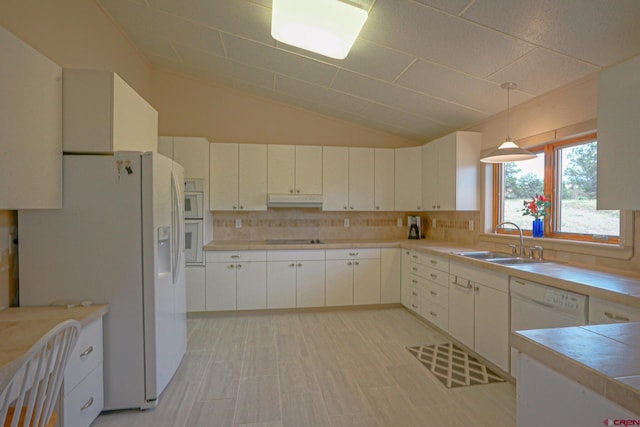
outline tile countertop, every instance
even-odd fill
[[[203,247],[205,251],[264,250],[336,249],[347,248],[394,247],[415,250],[445,257],[452,261],[461,262],[554,287],[613,302],[640,308],[640,275],[627,272],[606,271],[564,262],[560,263],[546,263],[515,265],[500,265],[453,254],[452,252],[487,249],[476,246],[467,246],[443,242],[435,242],[428,240],[326,240],[321,244],[270,245],[263,241],[212,241]]]
[[[68,319],[74,319],[80,322],[81,326],[85,326],[94,320],[105,315],[109,310],[109,306],[105,304],[86,306],[78,306],[70,308],[57,306],[35,307],[17,307],[0,310],[0,384],[22,364],[22,357],[32,345],[58,323]]]
[[[634,413],[640,415],[640,323],[629,323],[625,324],[596,325],[512,332],[511,337],[511,345],[534,359],[613,402]]]

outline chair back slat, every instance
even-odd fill
[[[77,341],[80,325],[76,320],[68,320],[58,324],[32,346],[23,358],[23,364],[13,375],[6,384],[0,384],[0,426],[11,427],[26,426],[41,427],[46,425],[51,417],[58,397],[68,359]],[[13,407],[13,415],[9,424],[7,424],[10,412]]]

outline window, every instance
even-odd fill
[[[586,240],[613,243],[619,242],[620,228],[620,211],[596,211],[597,187],[597,141],[595,133],[580,138],[559,142],[549,143],[532,150],[538,157],[529,161],[505,163],[495,166],[494,192],[497,196],[494,215],[494,225],[503,221],[510,221],[519,225],[527,234],[531,234],[532,216],[522,216],[523,202],[538,194],[548,195],[552,201],[550,213],[545,222],[545,237],[575,240]]]

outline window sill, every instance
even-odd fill
[[[541,245],[546,249],[576,254],[603,257],[621,260],[630,260],[633,256],[633,247],[600,243],[573,241],[549,238],[533,238],[529,236],[524,236],[524,243],[526,247],[536,245]],[[484,242],[498,244],[519,244],[519,236],[516,234],[504,234],[482,233],[479,237],[479,242]]]

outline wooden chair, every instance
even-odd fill
[[[0,384],[0,426],[9,427],[47,427],[54,426],[56,422],[56,415],[54,411],[64,374],[65,368],[71,352],[76,344],[80,327],[79,321],[68,320],[58,324],[33,345],[24,356],[22,366],[18,368],[6,384]]]

